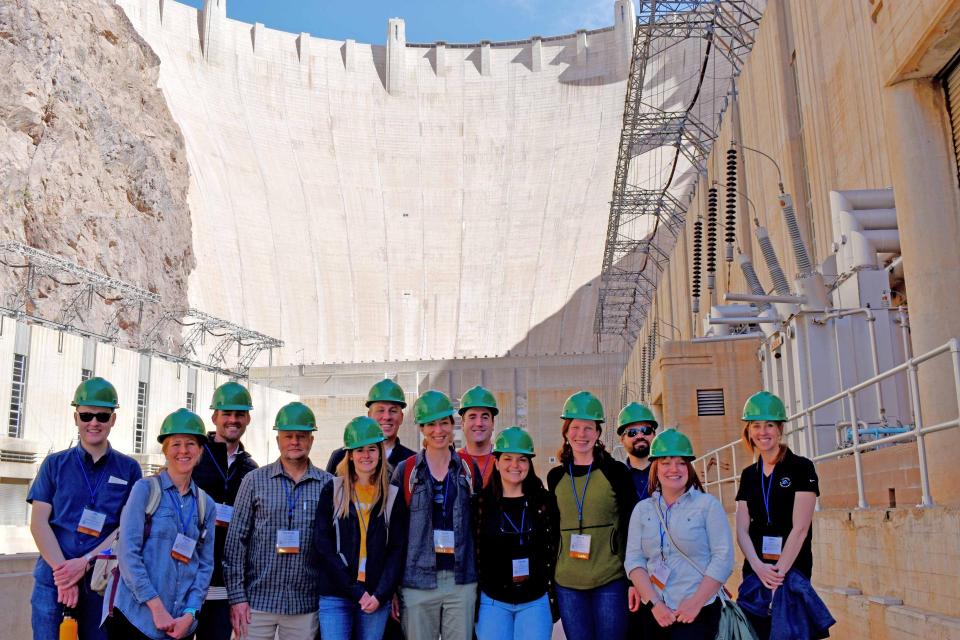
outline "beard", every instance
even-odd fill
[[[645,440],[639,439],[641,440],[636,441],[631,448],[630,453],[632,455],[640,458],[644,458],[648,456],[650,450],[650,446]]]

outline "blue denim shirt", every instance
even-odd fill
[[[720,502],[712,496],[691,488],[676,501],[670,509],[667,521],[673,539],[690,559],[708,576],[722,583],[726,582],[733,570],[734,552],[731,531],[726,514]],[[659,491],[637,504],[631,517],[624,566],[627,574],[639,567],[652,574],[661,557],[661,553],[671,571],[664,590],[654,587],[670,609],[676,609],[683,600],[695,592],[704,576],[678,553],[664,532],[662,548],[660,519],[657,514],[657,505],[664,513],[665,507]],[[714,602],[715,595],[706,604]]]
[[[149,481],[144,478],[135,484],[120,519],[120,534],[117,550],[121,580],[116,593],[115,605],[133,625],[150,638],[161,640],[167,638],[167,634],[156,629],[151,612],[145,603],[159,596],[168,612],[175,618],[181,616],[186,608],[201,609],[213,571],[215,523],[216,514],[214,501],[208,495],[205,513],[206,540],[199,540],[199,510],[196,505],[197,487],[191,480],[190,491],[182,499],[183,518],[192,513],[186,527],[186,535],[199,541],[188,564],[182,563],[171,556],[172,547],[182,525],[176,505],[181,501],[178,491],[165,471],[159,474],[162,494],[158,508],[153,515],[149,537],[144,541],[145,512],[149,494]]]
[[[47,456],[29,490],[26,502],[40,501],[51,505],[49,524],[66,559],[81,557],[95,548],[118,527],[122,508],[133,486],[142,476],[138,462],[110,448],[96,463],[84,448],[77,446]],[[85,507],[104,514],[106,518],[100,536],[96,537],[76,531]],[[41,557],[37,564],[47,565]]]

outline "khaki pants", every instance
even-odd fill
[[[251,622],[248,628],[247,640],[311,640],[315,639],[319,624],[317,612],[297,615],[283,615],[251,610]]]
[[[420,640],[435,640],[442,636],[443,640],[472,640],[477,592],[477,583],[457,585],[452,571],[438,571],[437,576],[437,588],[428,590],[405,588],[401,589],[402,612],[401,621],[406,638]]]

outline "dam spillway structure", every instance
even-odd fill
[[[675,177],[668,197],[679,200],[693,182],[738,64],[728,55],[709,56],[715,22],[718,52],[732,25],[740,38],[756,28],[760,11],[744,2],[685,3],[647,15],[628,0],[610,2],[612,27],[513,42],[407,43],[403,19],[388,20],[383,46],[283,32],[226,18],[226,0],[208,0],[200,10],[176,2],[122,0],[118,3],[161,60],[159,85],[183,134],[191,173],[189,195],[197,267],[190,277],[190,304],[280,339],[286,346],[273,352],[273,366],[256,373],[308,399],[335,426],[346,421],[370,383],[385,376],[397,379],[410,395],[435,387],[455,396],[480,381],[495,390],[512,422],[556,432],[557,407],[572,389],[591,385],[613,406],[626,352],[620,337],[594,333],[606,226],[625,118],[624,105],[630,83],[647,83],[646,101],[652,113],[672,112],[677,104],[689,105],[691,127],[666,118],[657,140],[632,154],[630,180],[651,182],[672,168]],[[652,221],[634,215],[633,232],[643,237]],[[697,26],[689,38],[674,38],[689,23]],[[652,40],[654,56],[642,53],[637,44]],[[666,150],[684,149],[672,166]]]

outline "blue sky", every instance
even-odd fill
[[[407,42],[476,42],[483,39],[494,40],[526,39],[534,35],[546,36],[570,33],[579,28],[593,29],[613,25],[613,0],[288,0],[226,0],[228,17],[245,22],[260,22],[269,27],[295,33],[306,32],[319,37],[340,40],[351,38],[361,42],[380,44],[385,40],[386,22],[389,17],[403,17],[406,21]],[[178,0],[195,7],[202,6],[204,0]]]

